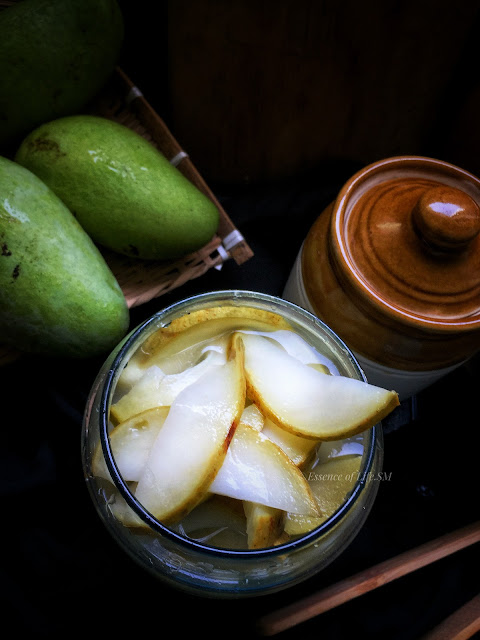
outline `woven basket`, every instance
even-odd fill
[[[132,129],[146,139],[167,157],[171,163],[201,191],[214,202],[218,209],[220,217],[217,232],[209,243],[197,251],[174,261],[145,261],[126,257],[100,248],[102,253],[115,276],[124,294],[129,308],[143,304],[177,288],[189,281],[201,276],[213,267],[220,268],[224,260],[233,259],[238,266],[253,256],[253,252],[192,163],[188,155],[180,146],[166,125],[145,98],[139,89],[121,69],[117,68],[100,93],[84,112],[94,114],[114,120]],[[0,344],[0,365],[11,361],[19,355],[16,350]],[[0,0],[0,10],[15,3],[11,0]]]

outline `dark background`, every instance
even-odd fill
[[[226,288],[241,288],[281,295],[293,261],[311,224],[355,170],[372,161],[397,154],[419,154],[450,161],[480,174],[478,108],[480,99],[478,73],[479,4],[470,2],[260,2],[180,1],[169,3],[123,2],[126,36],[120,64],[169,126],[254,252],[254,257],[239,267],[233,260],[163,297],[131,310],[132,328],[162,307],[191,294]],[[385,423],[385,471],[392,480],[380,483],[378,497],[365,526],[346,552],[321,574],[280,594],[242,601],[215,601],[184,595],[162,585],[131,562],[111,538],[96,515],[85,486],[80,458],[80,428],[85,399],[104,358],[77,363],[24,356],[0,368],[2,436],[0,451],[3,557],[0,567],[4,618],[14,623],[14,629],[49,638],[76,632],[90,636],[206,635],[219,638],[255,636],[254,622],[263,614],[478,518],[478,448],[476,444],[479,367],[476,358],[402,406]],[[477,545],[281,634],[286,638],[362,638],[398,640],[416,640],[477,593],[479,558]]]

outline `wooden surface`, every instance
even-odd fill
[[[471,637],[480,632],[480,595],[473,598],[458,610],[449,616],[440,624],[425,635],[421,640],[466,640]]]
[[[450,139],[456,127],[455,158],[462,163],[462,145],[468,145],[469,134],[461,129],[459,114],[477,85],[477,74],[467,73],[479,10],[479,3],[407,0],[401,3],[345,0],[342,4],[307,0],[270,1],[174,0],[169,3],[169,65],[172,123],[176,135],[198,160],[199,170],[210,180],[245,182],[276,178],[314,168],[321,159],[341,158],[366,163],[391,155],[453,153]]]

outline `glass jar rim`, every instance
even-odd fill
[[[353,508],[368,481],[373,464],[376,448],[381,432],[380,423],[370,429],[370,440],[363,464],[363,472],[359,474],[350,495],[331,517],[307,533],[280,545],[259,549],[230,549],[208,545],[180,534],[158,520],[137,500],[121,475],[114,458],[109,437],[109,420],[110,400],[115,387],[117,373],[124,358],[136,343],[147,328],[154,326],[160,317],[168,316],[196,302],[204,302],[222,299],[226,301],[249,299],[280,306],[312,322],[324,331],[346,354],[361,380],[366,381],[366,377],[352,352],[340,338],[324,323],[311,313],[295,304],[269,294],[240,289],[213,291],[195,295],[174,303],[157,312],[140,324],[125,337],[109,368],[103,383],[99,413],[99,438],[106,465],[115,486],[127,504],[137,516],[155,532],[185,547],[213,557],[236,558],[273,557],[306,546],[313,540],[326,534],[338,524]]]

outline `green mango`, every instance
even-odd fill
[[[40,177],[63,201],[95,242],[116,252],[133,257],[159,260],[176,258],[197,250],[211,240],[218,226],[219,214],[217,207],[149,142],[128,127],[108,119],[91,115],[79,115],[62,118],[42,125],[26,136],[15,156],[16,161]]]
[[[83,108],[102,87],[113,70],[119,56],[124,36],[123,16],[116,0],[23,0],[0,11],[0,153],[7,155],[29,131],[43,122],[77,112]]]
[[[77,358],[93,357],[109,351],[124,337],[129,325],[129,313],[124,296],[114,276],[96,246],[58,197],[34,174],[9,159],[0,157],[0,342],[12,345],[22,352]]]

